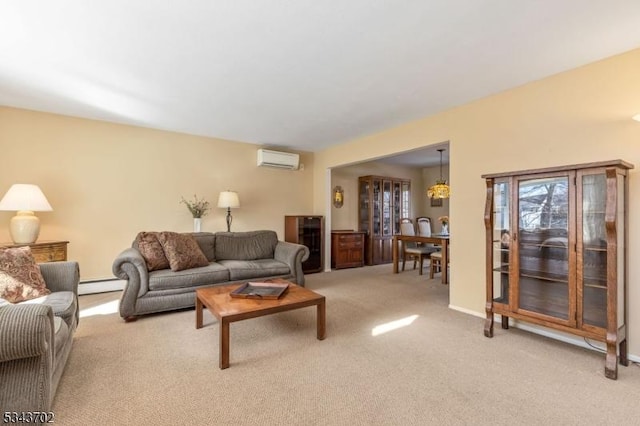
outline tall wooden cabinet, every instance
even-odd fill
[[[400,218],[411,216],[410,203],[411,181],[407,179],[377,176],[361,176],[359,180],[359,231],[366,231],[365,244],[365,264],[370,265],[392,262],[392,235],[400,233]]]
[[[285,216],[285,241],[304,245],[308,247],[310,253],[308,259],[302,263],[302,268],[304,273],[322,272],[324,265],[324,246],[323,242],[324,238],[324,220],[323,216]]]
[[[627,177],[632,165],[620,160],[612,161],[524,171],[483,175],[486,180],[485,224],[486,228],[486,319],[484,332],[487,337],[493,337],[494,314],[501,314],[502,328],[508,329],[510,317],[606,343],[605,376],[612,379],[617,379],[617,361],[628,366],[627,329],[627,211],[628,200]]]

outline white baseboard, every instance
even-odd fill
[[[463,313],[478,317],[484,318],[485,316],[484,314],[479,312],[460,307],[453,305],[449,304],[449,308]]]
[[[602,342],[593,342],[590,346],[584,339],[568,334],[559,332],[546,328],[523,322],[510,319],[509,326],[512,327],[530,332],[557,340],[577,346],[600,352],[605,351]],[[449,308],[460,312],[478,317],[485,318],[484,314],[449,304]],[[629,361],[640,363],[640,355],[628,354]],[[499,325],[500,323],[500,316],[496,314],[495,317]],[[593,346],[599,347],[597,349],[593,347]]]
[[[83,295],[99,293],[117,291],[122,291],[126,282],[125,280],[98,280],[94,281],[80,282],[78,289],[78,294]]]

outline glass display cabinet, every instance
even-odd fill
[[[400,233],[400,218],[410,217],[410,180],[398,178],[375,176],[361,176],[359,180],[359,231],[365,232],[365,264],[370,265],[392,262],[392,235]]]
[[[603,342],[606,346],[605,373],[607,378],[617,379],[617,363],[628,365],[627,325],[627,174],[632,165],[620,160],[613,161],[485,175],[487,195],[485,211],[486,243],[486,319],[484,332],[487,337],[493,337],[494,314],[500,314],[502,328],[509,329],[509,318],[532,323]]]

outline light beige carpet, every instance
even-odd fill
[[[222,371],[218,367],[218,326],[213,316],[205,312],[205,327],[196,331],[194,310],[147,316],[133,323],[124,323],[117,314],[95,315],[98,306],[114,306],[119,293],[81,296],[82,317],[73,349],[54,404],[57,425],[114,425],[137,424],[160,425],[495,425],[613,425],[636,424],[640,415],[640,370],[636,364],[620,368],[617,382],[604,378],[604,355],[513,328],[506,331],[497,326],[494,339],[483,337],[483,319],[448,309],[448,287],[413,270],[394,275],[388,265],[307,275],[307,286],[327,297],[327,340],[316,340],[314,307],[231,324],[231,368]],[[405,326],[373,336],[385,324],[401,325]]]

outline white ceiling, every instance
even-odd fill
[[[313,151],[407,122],[540,78],[640,47],[640,1],[636,0],[194,0],[95,0],[7,0],[0,2],[0,105],[24,108],[286,148]]]

